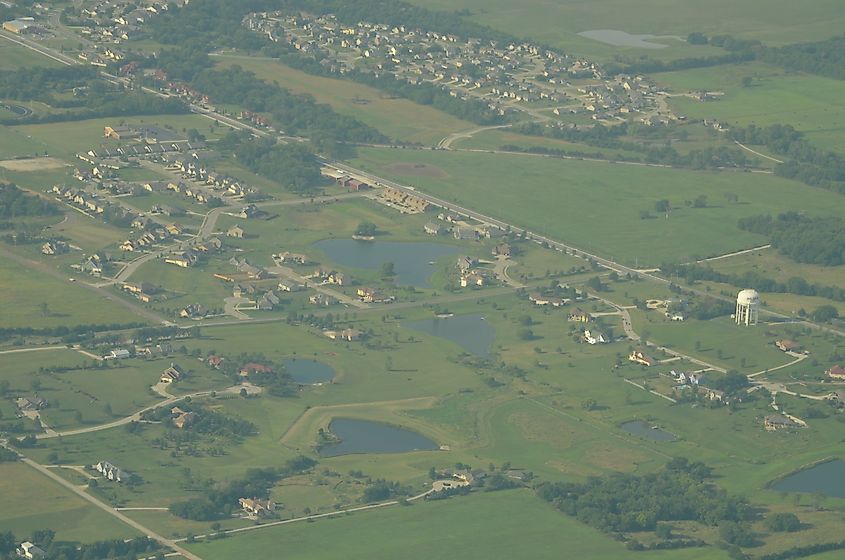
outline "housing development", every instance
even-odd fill
[[[706,8],[694,3],[549,2],[356,0],[5,0],[0,3],[0,518],[0,558],[177,558],[210,560],[248,556],[299,558],[500,558],[832,560],[843,555],[845,378],[845,145],[843,17],[834,6],[755,0],[742,7],[720,0]]]

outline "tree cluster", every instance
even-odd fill
[[[737,223],[740,229],[763,235],[769,238],[772,245],[789,258],[797,262],[831,266],[845,265],[845,219],[835,217],[815,218],[793,212],[786,212],[775,217],[764,215],[743,218]]]
[[[0,183],[0,217],[13,219],[18,217],[55,215],[60,213],[59,209],[52,203],[45,199],[30,194],[10,183],[6,184]]]
[[[662,470],[654,474],[634,475],[621,473],[589,478],[585,483],[541,483],[536,489],[538,495],[565,513],[578,518],[582,522],[608,532],[654,531],[660,521],[673,521],[690,520],[712,525],[724,522],[744,522],[751,518],[752,510],[744,498],[733,496],[714,486],[710,480],[711,473],[709,468],[699,462],[691,463],[683,458],[673,460]]]
[[[825,40],[788,45],[777,48],[766,48],[762,54],[762,59],[766,62],[780,66],[791,71],[797,71],[820,75],[845,81],[845,34]]]

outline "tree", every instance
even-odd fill
[[[518,331],[518,337],[524,341],[533,340],[535,336],[532,329],[528,328],[523,328]]]
[[[656,202],[654,207],[656,212],[662,213],[666,213],[670,212],[671,208],[671,204],[670,204],[669,200],[663,199]]]
[[[795,532],[801,530],[801,523],[798,517],[792,513],[776,513],[766,517],[765,524],[768,529],[774,532]]]
[[[823,323],[828,322],[839,317],[839,312],[834,306],[830,305],[822,305],[814,310],[812,313],[812,319],[817,322]]]
[[[672,538],[672,526],[667,523],[658,523],[655,529],[655,533],[657,537],[662,539],[667,540]]]
[[[373,222],[360,222],[355,231],[356,235],[365,236],[372,236],[376,235],[377,231],[377,227]]]
[[[697,197],[696,198],[693,203],[693,207],[696,208],[706,208],[707,206],[707,195],[702,194]]]

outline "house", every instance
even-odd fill
[[[461,275],[460,280],[460,286],[463,287],[477,286],[480,287],[485,285],[487,281],[485,275],[478,271],[472,271]]]
[[[364,332],[354,329],[349,328],[340,331],[328,330],[323,334],[332,340],[345,340],[351,342],[361,340],[364,336]]]
[[[124,126],[113,127],[107,126],[104,129],[104,138],[111,138],[117,140],[123,140],[137,138],[141,137],[141,132],[130,127]]]
[[[271,373],[274,371],[273,367],[263,364],[251,362],[244,365],[240,369],[238,374],[242,377],[246,377],[253,373]]]
[[[368,287],[359,287],[356,292],[358,296],[363,302],[368,303],[380,303],[386,301],[386,299],[377,289]]]
[[[245,232],[242,228],[237,225],[234,225],[227,230],[226,235],[228,237],[241,239],[244,238]]]
[[[19,409],[23,412],[30,412],[42,410],[44,408],[49,404],[47,400],[37,396],[32,397],[21,397],[16,399],[15,401]]]
[[[716,389],[709,388],[705,388],[705,397],[712,401],[716,401],[722,403],[727,403],[727,394],[723,391]]]
[[[633,350],[628,357],[629,361],[640,364],[646,366],[652,366],[656,364],[657,360],[640,350]]]
[[[338,303],[337,299],[331,296],[321,293],[317,293],[309,298],[309,303],[314,305],[323,306],[327,307]]]
[[[573,312],[569,314],[568,319],[569,321],[576,322],[588,323],[592,320],[592,316],[588,313],[577,307]]]
[[[800,351],[802,347],[798,342],[792,340],[786,339],[775,341],[776,347],[782,351],[787,353]]]
[[[269,500],[261,500],[257,498],[239,498],[239,504],[244,511],[252,518],[256,518],[271,515],[274,510],[275,512],[276,504]]]
[[[501,256],[508,257],[512,256],[512,248],[510,244],[506,243],[502,243],[494,246],[492,250],[492,256]]]
[[[796,428],[802,427],[801,424],[786,416],[775,414],[777,415],[767,415],[764,419],[764,426],[767,431],[775,431],[783,429]]]
[[[608,343],[610,341],[605,338],[604,334],[597,331],[593,331],[586,329],[588,330],[584,330],[584,335],[583,335],[585,342],[592,345]]]
[[[185,375],[182,369],[177,365],[173,363],[161,374],[160,379],[160,383],[167,383],[167,384],[176,382],[182,379]]]
[[[212,355],[207,358],[206,362],[209,367],[216,369],[220,369],[221,365],[225,358],[216,355]]]
[[[61,241],[51,241],[43,244],[41,248],[42,254],[51,256],[68,252],[68,243]]]
[[[113,359],[126,359],[131,357],[129,350],[117,348],[119,349],[114,349],[110,351],[111,352],[102,358],[106,360]]]
[[[180,310],[179,315],[182,318],[201,318],[207,315],[207,310],[200,304],[190,304]]]
[[[43,550],[31,542],[26,541],[21,543],[16,552],[18,556],[28,559],[42,559],[47,557],[47,553]],[[4,23],[4,30],[6,27]]]
[[[171,408],[171,417],[174,426],[179,429],[183,429],[189,426],[195,421],[197,415],[193,412],[187,412],[177,407]]]
[[[298,292],[304,290],[305,286],[296,282],[289,280],[285,280],[278,283],[278,289],[284,292]]]
[[[287,251],[278,255],[278,260],[285,264],[296,264],[303,265],[308,264],[309,261],[306,255],[288,252]]]
[[[479,236],[478,232],[475,228],[467,226],[457,226],[452,228],[452,232],[453,236],[456,240],[478,240]]]
[[[830,378],[838,380],[845,380],[845,367],[837,364],[828,369],[826,373]]]
[[[122,482],[130,477],[128,472],[124,471],[115,465],[107,461],[101,461],[96,464],[93,467],[96,471],[100,473],[108,480],[116,482]]]
[[[836,408],[845,408],[845,391],[836,391],[826,396],[826,399],[832,403]]]
[[[434,222],[430,222],[424,225],[424,232],[427,234],[436,236],[444,234],[447,230],[439,224]]]
[[[270,290],[262,295],[256,305],[259,310],[271,310],[280,304],[280,299],[276,293],[272,290]]]
[[[462,256],[457,259],[456,266],[462,274],[466,273],[478,264],[478,259],[473,257],[466,256]]]
[[[327,280],[328,283],[340,286],[347,286],[351,284],[352,280],[350,276],[343,273],[337,272],[333,272],[328,275]]]
[[[196,264],[197,258],[195,254],[191,252],[183,252],[181,253],[172,254],[165,257],[165,263],[172,264],[183,268],[187,268]]]

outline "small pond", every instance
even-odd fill
[[[294,381],[303,385],[313,385],[331,382],[335,376],[335,371],[332,367],[325,363],[310,359],[300,359],[290,358],[284,360],[284,367]]]
[[[790,475],[772,484],[771,488],[776,491],[783,492],[796,492],[820,494],[832,497],[845,498],[845,461],[837,459],[813,466]]]
[[[352,454],[377,453],[398,453],[428,450],[436,450],[440,447],[433,441],[413,431],[378,422],[345,418],[338,418],[331,421],[329,428],[332,433],[339,437],[341,441],[323,446],[319,451],[319,455],[323,457],[331,457]]]
[[[649,41],[655,39],[668,39],[682,40],[682,38],[675,36],[658,36],[647,34],[630,34],[624,31],[603,29],[605,30],[591,30],[578,33],[578,35],[584,37],[614,46],[623,47],[632,47],[652,49],[666,48],[669,45]]]
[[[430,319],[402,323],[402,326],[452,341],[460,346],[467,352],[482,357],[489,357],[491,347],[495,339],[495,328],[481,315],[474,314],[448,317],[437,317]]]
[[[631,421],[621,424],[620,427],[627,432],[649,440],[662,442],[669,441],[676,441],[676,436],[666,431],[662,430],[642,421]]]
[[[382,265],[387,262],[393,262],[396,275],[395,281],[397,285],[407,285],[424,288],[431,287],[430,278],[435,273],[435,267],[430,264],[445,256],[457,255],[462,252],[460,248],[444,244],[421,242],[362,241],[350,239],[327,239],[315,243],[314,247],[325,253],[329,260],[339,265],[371,270],[381,270]]]

